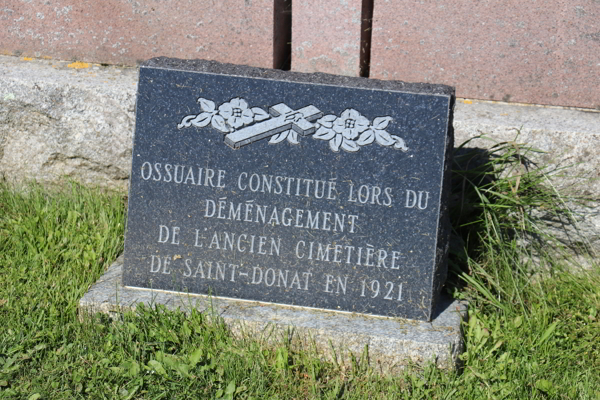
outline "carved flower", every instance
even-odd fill
[[[235,98],[228,102],[224,103],[219,106],[219,114],[226,120],[229,125],[235,129],[237,129],[242,126],[253,122],[254,114],[252,110],[248,108],[248,103],[243,99]]]
[[[353,109],[347,109],[342,112],[341,116],[333,122],[333,129],[336,133],[341,134],[345,138],[351,140],[355,139],[370,126],[370,122],[367,118],[363,116],[357,111]]]

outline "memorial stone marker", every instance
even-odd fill
[[[318,74],[303,74],[213,63],[159,58],[144,63],[140,68],[123,276],[124,286],[148,288],[341,311],[430,320],[445,278],[449,228],[448,215],[450,160],[453,143],[452,126],[453,89],[446,86],[383,81]]]

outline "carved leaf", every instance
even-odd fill
[[[318,128],[316,132],[313,136],[313,138],[323,140],[329,140],[333,139],[336,134],[333,130],[322,126]]]
[[[404,152],[408,151],[408,148],[405,143],[403,139],[397,136],[393,135],[390,137],[395,140],[394,149],[402,150]]]
[[[285,131],[275,135],[273,135],[269,141],[270,144],[274,144],[279,143],[286,139],[287,138],[290,131],[291,130],[286,130],[288,131]]]
[[[188,115],[183,118],[180,124],[177,125],[177,128],[180,129],[191,126],[191,122],[190,121],[195,118],[196,118],[196,115]]]
[[[382,146],[389,146],[395,143],[390,134],[383,130],[374,129],[375,134],[375,138],[378,144]]]
[[[207,112],[204,112],[198,115],[194,119],[190,121],[192,125],[196,126],[201,128],[207,126],[211,121],[211,114]]]
[[[325,116],[321,118],[316,122],[323,126],[327,128],[332,128],[333,124],[333,120],[334,122],[337,118],[337,116],[333,115],[325,115]]]
[[[261,108],[255,107],[251,109],[254,114],[254,120],[257,121],[262,121],[266,119],[270,118],[269,114]]]
[[[295,131],[291,130],[288,136],[287,137],[288,142],[289,142],[292,144],[299,144],[298,137],[298,133]]]
[[[373,143],[373,142],[375,138],[375,134],[372,129],[367,130],[361,134],[357,141],[357,144],[361,146],[367,145]]]
[[[372,123],[373,128],[382,130],[387,128],[388,124],[392,121],[392,117],[387,116],[385,117],[378,117],[373,120],[373,125]]]
[[[218,130],[224,133],[229,133],[229,129],[223,117],[219,115],[214,115],[212,118],[211,122],[213,127]]]
[[[198,98],[197,102],[200,104],[201,109],[205,112],[211,113],[216,110],[215,109],[215,104],[213,101],[202,98]]]
[[[356,152],[360,150],[360,146],[355,142],[354,141],[343,138],[343,141],[341,145],[341,148],[346,151],[351,152]]]
[[[329,141],[330,148],[335,152],[338,152],[343,139],[343,137],[341,134],[337,134],[334,138]]]

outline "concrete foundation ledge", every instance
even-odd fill
[[[138,69],[51,60],[34,60],[0,55],[0,174],[11,180],[35,179],[42,182],[55,182],[66,176],[75,178],[82,182],[123,189],[127,188],[131,162],[131,153]],[[518,142],[530,144],[544,152],[535,160],[548,167],[573,165],[563,182],[571,184],[575,181],[590,196],[600,197],[600,111],[595,110],[513,104],[460,99],[456,103],[454,121],[456,146],[478,135],[485,134],[492,140],[471,141],[469,146],[487,148],[493,145],[492,141],[512,141],[518,136]]]
[[[125,288],[121,283],[123,261],[121,256],[84,296],[79,303],[80,316],[84,318],[91,313],[102,312],[113,316],[125,310],[133,310],[140,303],[147,305],[164,304],[168,309],[187,311],[195,308],[210,315],[217,315],[222,318],[236,337],[251,336],[268,344],[289,343],[295,348],[316,349],[323,359],[331,361],[335,358],[340,365],[350,365],[351,353],[359,359],[367,345],[370,365],[376,372],[384,374],[394,374],[400,372],[408,363],[421,364],[435,362],[439,368],[455,368],[459,362],[458,355],[462,353],[464,346],[461,330],[461,322],[466,315],[466,304],[446,299],[441,302],[434,320],[430,323],[396,318],[388,318],[276,305],[271,304],[152,290]]]
[[[0,177],[12,182],[20,182],[34,179],[47,184],[59,183],[66,177],[91,185],[127,190],[131,165],[132,138],[135,120],[135,99],[139,69],[51,60],[28,59],[0,55]],[[543,153],[528,153],[533,165],[544,167],[549,171],[569,167],[556,175],[552,183],[560,189],[584,195],[590,200],[591,207],[575,209],[575,213],[579,226],[567,228],[572,231],[562,235],[563,225],[558,227],[557,234],[567,237],[586,237],[586,246],[600,253],[600,146],[600,110],[581,109],[515,104],[458,99],[454,113],[455,147],[469,141],[468,146],[487,150],[499,142],[515,141],[533,146]],[[483,134],[487,139],[469,140]]]

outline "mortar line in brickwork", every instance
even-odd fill
[[[274,0],[274,4],[273,55],[273,69],[290,70],[291,66],[291,53],[292,49],[291,45],[292,35],[292,0]]]
[[[359,58],[360,68],[360,77],[369,77],[370,70],[371,52],[372,27],[374,0],[362,0],[361,23],[360,54]]]

